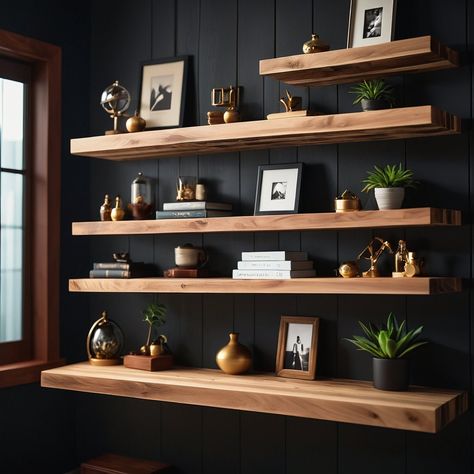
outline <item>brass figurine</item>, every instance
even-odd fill
[[[285,108],[285,112],[291,112],[299,110],[301,110],[302,106],[302,98],[299,96],[292,96],[290,92],[287,90],[285,91],[286,95],[286,98],[280,98],[280,103],[282,103]]]
[[[227,107],[227,109],[223,115],[223,119],[225,123],[229,123],[236,122],[240,121],[240,115],[238,111],[239,103],[239,92],[240,88],[231,85],[227,88],[212,88],[211,99],[212,106],[221,107]],[[208,112],[208,122],[210,118],[210,116]]]
[[[335,212],[346,212],[357,211],[361,209],[361,203],[359,198],[353,193],[349,190],[346,189],[341,195],[335,198]]]
[[[190,201],[195,200],[196,196],[196,177],[192,176],[178,176],[176,186],[177,195],[176,196],[176,201]]]
[[[303,45],[302,49],[304,54],[308,54],[321,52],[328,51],[329,49],[329,45],[322,42],[320,39],[319,35],[315,34],[312,34],[312,36],[310,40],[306,41]]]
[[[354,278],[359,276],[359,270],[358,263],[355,261],[346,261],[341,264],[338,270],[340,275],[344,278]]]
[[[131,99],[130,94],[127,89],[119,84],[119,80],[115,82],[106,88],[102,94],[100,103],[102,107],[110,116],[113,120],[113,130],[106,131],[105,134],[116,134],[121,133],[118,129],[118,121],[119,117],[125,116],[125,112],[129,107]]]
[[[371,241],[358,256],[357,260],[363,258],[370,261],[370,269],[362,273],[362,277],[379,277],[380,275],[376,266],[378,260],[384,251],[388,250],[391,255],[393,252],[389,242],[382,239],[378,237],[374,237]]]
[[[125,213],[124,209],[122,208],[122,204],[120,196],[116,196],[115,201],[115,208],[112,209],[111,213],[111,217],[112,221],[120,221],[124,219]]]
[[[111,221],[111,205],[110,198],[108,194],[106,194],[104,198],[104,202],[100,208],[100,220],[103,221]]]

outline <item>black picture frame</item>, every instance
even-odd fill
[[[188,80],[189,60],[189,56],[175,56],[177,57],[162,58],[151,60],[141,62],[139,71],[137,113],[147,121],[146,130],[153,130],[173,128],[179,128],[183,126],[185,110],[186,96]],[[162,111],[154,111],[150,110],[150,104],[142,99],[144,85],[146,81],[144,80],[146,69],[156,66],[155,70],[159,72],[160,66],[170,66],[177,63],[182,63],[182,84],[178,86],[177,91],[180,95],[179,105],[173,108],[173,102],[170,98],[170,108]],[[167,116],[165,120],[165,115],[168,111],[172,111],[171,121]],[[163,116],[163,124],[160,124],[160,115]],[[177,74],[181,66],[177,66]]]
[[[296,214],[299,210],[299,206],[303,165],[302,163],[291,163],[287,164],[261,165],[258,168],[256,192],[254,212],[254,215],[291,214]],[[284,209],[277,209],[282,204],[276,204],[274,210],[270,209],[266,209],[262,210],[262,191],[268,191],[268,183],[263,182],[265,174],[265,171],[294,170],[295,168],[298,172],[297,173],[296,181],[293,186],[295,191],[290,193],[295,197],[291,201],[292,205],[290,209],[288,206]],[[281,201],[281,198],[268,198],[267,195],[266,202],[274,200],[277,201]],[[274,185],[282,184],[277,182],[272,184],[272,197],[273,193]]]

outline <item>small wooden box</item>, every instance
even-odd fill
[[[208,276],[208,271],[205,269],[190,269],[174,267],[164,271],[164,278],[202,278]]]
[[[155,461],[151,461],[126,457],[113,454],[105,454],[85,462],[81,464],[81,474],[159,474],[172,473],[170,465]]]
[[[142,370],[153,371],[167,370],[172,368],[173,362],[173,356],[168,354],[168,355],[151,356],[141,355],[126,355],[124,358],[124,366],[129,368]]]

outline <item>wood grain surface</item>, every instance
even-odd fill
[[[95,367],[85,362],[42,372],[41,385],[44,387],[187,404],[293,416],[434,433],[439,430],[467,410],[467,393],[460,391],[415,387],[406,392],[387,392],[374,389],[370,382],[336,379],[308,381],[280,378],[267,374],[236,376],[227,375],[217,370],[193,368],[178,368],[157,374],[134,370],[122,366],[106,367]]]

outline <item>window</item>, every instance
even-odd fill
[[[58,339],[59,237],[59,207],[57,197],[59,193],[60,133],[60,49],[52,45],[0,30],[0,280],[0,387],[37,381],[42,369],[60,364]]]

